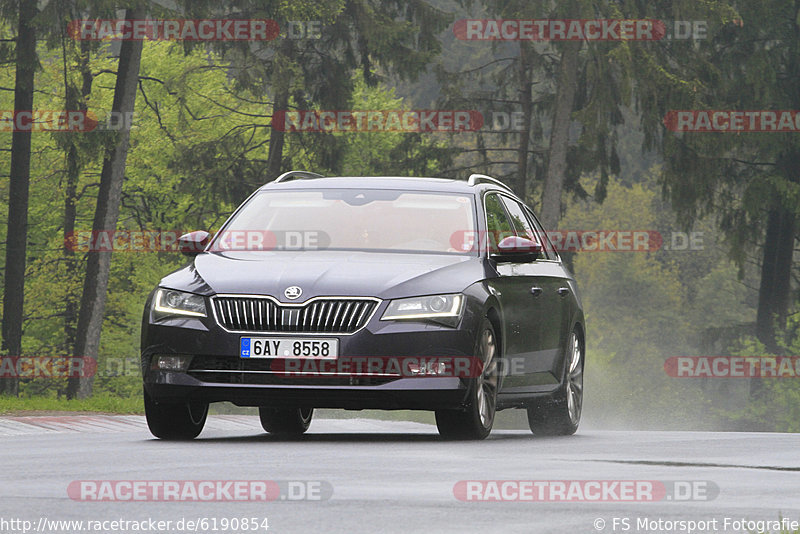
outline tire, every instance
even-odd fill
[[[464,410],[436,410],[435,415],[438,431],[444,439],[483,440],[490,434],[496,413],[497,395],[499,380],[497,360],[497,340],[493,326],[488,319],[484,318],[477,337],[474,355],[480,359],[483,364],[480,376],[469,379],[469,390],[467,406]]]
[[[534,435],[547,436],[564,436],[574,434],[577,430],[580,420],[583,403],[583,374],[585,359],[585,352],[583,342],[577,331],[573,330],[568,339],[566,350],[565,367],[565,382],[553,398],[541,401],[527,408],[529,426]]]
[[[267,433],[289,437],[297,437],[306,432],[310,425],[313,415],[313,408],[303,409],[304,408],[284,409],[272,408],[263,406],[259,408],[259,414],[262,427]]]
[[[193,402],[175,403],[163,403],[155,402],[145,389],[144,394],[144,401],[146,418],[149,429],[154,436],[163,440],[191,440],[200,434],[206,421],[208,412],[208,403]]]

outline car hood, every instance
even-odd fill
[[[187,266],[165,277],[161,282],[161,286],[207,295],[224,293],[271,295],[285,302],[292,302],[284,297],[284,290],[291,286],[298,286],[303,290],[299,302],[315,296],[336,295],[388,298],[427,294],[460,292],[473,283],[484,278],[483,262],[475,256],[337,251],[251,251],[241,252],[201,253]]]

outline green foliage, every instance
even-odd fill
[[[704,332],[716,324],[729,325],[753,317],[754,309],[737,298],[746,289],[737,279],[736,270],[713,239],[713,232],[704,232],[703,250],[668,250],[672,232],[678,229],[674,218],[655,187],[657,168],[641,184],[624,185],[615,177],[609,178],[608,195],[602,206],[588,200],[572,200],[559,227],[565,230],[618,231],[623,230],[646,230],[660,232],[665,246],[653,252],[617,251],[579,252],[573,257],[574,271],[582,292],[587,327],[586,418],[609,425],[655,428],[725,428],[730,422],[725,414],[709,412],[718,393],[704,390],[701,383],[668,377],[663,367],[668,357],[697,354]],[[728,287],[730,294],[715,294],[710,299],[705,291],[713,292]],[[593,179],[585,178],[584,187],[592,187]]]
[[[121,211],[116,230],[183,231],[218,228],[227,215],[254,189],[272,178],[264,173],[270,130],[268,104],[232,80],[222,58],[199,48],[186,53],[178,42],[146,42],[143,51],[141,78],[125,178]],[[100,120],[101,128],[87,133],[33,133],[33,146],[28,267],[23,354],[48,356],[72,354],[64,336],[64,301],[79,298],[86,253],[77,251],[78,269],[71,273],[65,266],[63,225],[66,172],[65,149],[75,148],[83,165],[78,190],[76,231],[90,231],[104,143],[113,142],[114,133],[101,129],[113,98],[113,58],[97,53],[91,57],[90,68],[96,76],[87,106]],[[163,276],[188,261],[176,252],[116,251],[113,256],[95,388],[96,393],[124,398],[140,396],[140,375],[130,364],[124,368],[128,376],[109,376],[106,370],[138,358],[141,315],[146,296]],[[436,174],[436,160],[442,156],[441,142],[415,134],[367,132],[339,135],[343,160],[352,174],[369,174],[370,167],[376,174]],[[36,109],[63,109],[64,73],[59,51],[39,47],[43,68],[37,76]],[[406,105],[383,86],[371,87],[356,77],[356,103],[365,109],[401,109]],[[320,156],[310,138],[329,134],[313,133],[306,138],[291,137],[287,151],[298,168],[314,168]],[[22,379],[21,390],[24,396],[48,395],[61,396],[65,389],[65,379]],[[0,109],[13,109],[13,93],[0,91]],[[0,179],[0,209],[6,212],[8,180]],[[13,85],[13,69],[0,69],[0,86]],[[0,151],[0,168],[8,168],[9,152]],[[67,72],[71,84],[78,84],[79,72]],[[0,141],[10,140],[10,133],[0,133]],[[5,226],[0,226],[0,238],[4,242]],[[73,54],[68,57],[68,64],[78,60]]]
[[[788,376],[780,378],[753,378],[750,385],[752,393],[750,400],[745,405],[720,410],[721,413],[744,428],[766,431],[800,432],[800,376]],[[782,336],[783,340],[782,347],[784,356],[800,356],[800,313],[796,313],[787,320],[787,327]],[[772,357],[754,336],[743,336],[734,345],[731,354],[743,357]]]
[[[343,132],[334,134],[344,142],[344,154],[342,160],[342,174],[350,176],[388,175],[401,176],[435,176],[441,168],[449,164],[449,151],[444,139],[413,132],[367,132]],[[396,97],[394,89],[380,87],[371,88],[360,78],[355,81],[353,99],[359,109],[368,110],[397,110],[408,109],[402,98]]]
[[[583,293],[587,322],[587,417],[599,424],[637,425],[652,428],[747,428],[798,431],[800,396],[796,379],[765,381],[754,399],[746,382],[714,384],[668,378],[663,368],[669,356],[701,354],[763,355],[765,348],[743,333],[756,314],[757,267],[741,259],[758,247],[766,198],[775,193],[790,207],[800,206],[798,183],[778,168],[798,145],[796,136],[760,134],[685,136],[662,133],[665,110],[708,107],[797,109],[795,91],[781,78],[782,66],[796,64],[796,35],[789,32],[773,36],[788,46],[773,46],[762,20],[789,20],[780,1],[741,5],[744,27],[730,23],[737,13],[724,1],[659,3],[489,3],[473,6],[476,17],[569,17],[572,8],[587,18],[603,15],[674,20],[709,19],[712,39],[698,43],[591,43],[584,46],[575,121],[583,127],[569,161],[571,198],[559,227],[577,230],[654,230],[670,245],[672,232],[702,231],[703,251],[661,249],[653,252],[588,252],[569,255]],[[458,42],[446,28],[445,2],[323,1],[240,2],[243,14],[254,17],[323,21],[322,39],[294,42],[196,44],[145,42],[118,230],[215,230],[246,195],[272,177],[266,171],[276,87],[285,81],[290,109],[390,110],[432,106],[440,93],[426,67],[445,43],[439,71],[443,108],[517,111],[518,77],[516,44]],[[71,353],[64,334],[66,301],[80,296],[86,253],[77,252],[77,269],[71,272],[63,241],[68,150],[75,150],[79,164],[76,230],[90,230],[104,146],[114,142],[115,133],[101,130],[87,133],[34,133],[33,144],[24,354],[62,355]],[[443,135],[390,132],[287,133],[281,166],[341,174],[462,176],[468,168],[512,177],[516,133]],[[94,398],[82,401],[63,400],[64,379],[22,380],[20,399],[0,398],[0,414],[23,410],[91,410],[140,414],[139,331],[143,302],[162,276],[187,262],[174,252],[116,252],[113,256]],[[81,86],[79,46],[53,33],[40,43],[35,108],[63,109],[65,76],[73,89]],[[532,175],[542,175],[559,45],[548,43],[533,53]],[[103,42],[90,46],[89,67],[95,78],[86,106],[103,121],[112,101],[116,62]],[[0,212],[7,210],[10,133],[0,131]],[[781,342],[786,355],[800,355],[800,315],[791,316]],[[14,87],[12,48],[0,42],[0,87]],[[220,14],[219,2],[193,0],[182,5],[192,17]],[[668,158],[661,166],[653,153],[640,154],[641,146],[660,148]],[[0,90],[0,109],[13,109],[13,92]],[[731,159],[745,157],[771,165],[741,164]],[[59,16],[53,1],[41,20]],[[0,24],[0,37],[7,38],[14,32]],[[9,229],[0,224],[0,247]],[[414,94],[413,104],[397,94]],[[732,249],[738,265],[727,259]]]

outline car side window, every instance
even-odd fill
[[[520,237],[524,237],[538,243],[542,244],[543,250],[541,256],[544,259],[555,259],[552,253],[552,247],[548,246],[547,238],[541,230],[539,226],[534,226],[534,219],[530,215],[530,210],[523,204],[511,198],[504,197],[503,200]]]
[[[540,237],[540,241],[543,246],[543,253],[546,259],[559,261],[560,259],[555,248],[550,241],[547,235],[531,210],[526,206],[524,206],[525,212],[528,216],[530,223],[534,226],[535,230]]]
[[[514,235],[514,230],[501,200],[497,194],[490,194],[485,197],[485,203],[487,230],[487,240],[489,252],[493,253],[498,251],[497,245],[504,237]]]
[[[511,198],[503,197],[503,201],[513,223],[517,235],[534,241],[539,241],[538,237],[534,231],[520,204]]]

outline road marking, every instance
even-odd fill
[[[134,415],[49,415],[45,416],[0,416],[0,437],[7,436],[34,435],[61,433],[93,433],[97,434],[116,433],[149,433],[144,416]],[[320,419],[312,423],[311,434],[315,430],[330,433],[371,433],[375,432],[386,433],[435,433],[435,426],[405,421],[387,421],[367,419]],[[230,432],[241,435],[262,432],[258,416],[244,415],[213,415],[208,417],[204,430]]]

